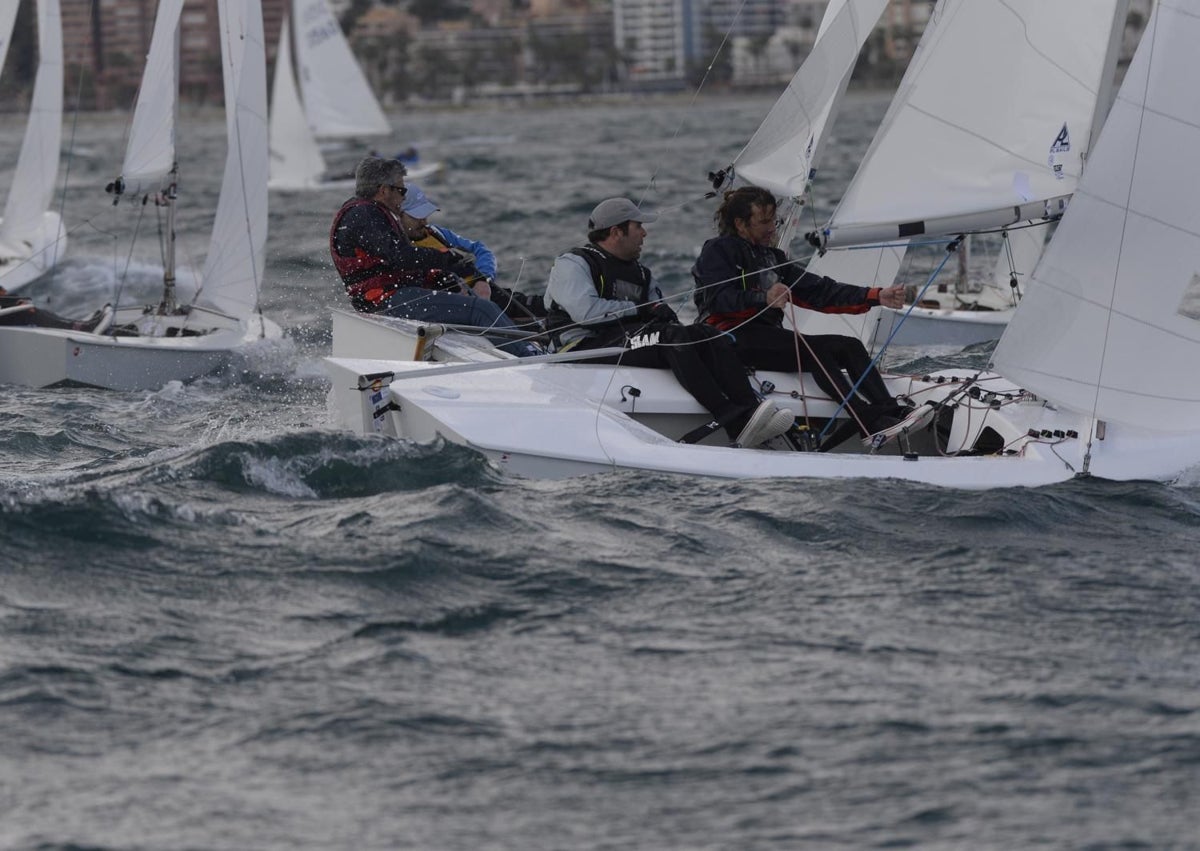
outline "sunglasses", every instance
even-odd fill
[[[386,185],[392,189],[396,191],[400,194],[402,198],[407,196],[408,192],[407,186],[399,186],[391,184]]]

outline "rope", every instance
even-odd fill
[[[867,368],[852,385],[849,396],[853,396],[872,368],[876,368],[879,362],[906,319],[914,308],[920,301],[949,259],[957,251],[958,240],[954,240],[947,249],[941,262],[918,293],[912,304],[905,310],[900,319],[893,327],[888,337],[869,363]],[[824,437],[837,416],[847,404],[847,400],[843,400],[820,434],[820,438]]]
[[[749,0],[742,0],[730,23],[730,25],[716,49],[688,105],[689,112],[694,106],[699,95],[713,70],[717,59],[726,45],[743,10]],[[660,167],[656,167],[637,201],[639,208],[655,183]],[[667,149],[672,149],[682,127],[682,118],[677,124],[671,139],[672,144]]]

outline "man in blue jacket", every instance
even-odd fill
[[[401,209],[400,222],[405,233],[414,246],[433,249],[455,255],[463,266],[463,278],[477,296],[489,299],[520,325],[535,324],[540,327],[540,319],[544,314],[540,299],[530,299],[526,294],[498,286],[495,282],[498,267],[494,253],[482,242],[469,239],[442,225],[429,224],[428,218],[441,209],[420,187],[410,183]]]

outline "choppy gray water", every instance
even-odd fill
[[[468,451],[366,439],[328,428],[324,404],[330,308],[343,302],[327,264],[324,240],[337,195],[273,195],[265,309],[288,333],[234,373],[150,393],[0,390],[0,847],[14,849],[1197,848],[1200,795],[1200,494],[1194,480],[1171,486],[1080,481],[1050,488],[967,494],[893,482],[725,482],[625,473],[552,483],[508,478]],[[648,241],[646,259],[670,289],[685,289],[689,262],[710,229],[704,172],[729,162],[771,102],[719,100],[393,116],[401,134],[451,165],[442,182],[428,185],[450,225],[496,249],[507,282],[537,292],[554,255],[580,240],[594,201],[623,192],[667,211]],[[73,230],[69,260],[31,294],[64,313],[87,313],[122,287],[153,293],[156,256],[150,242],[131,259],[103,190],[125,130],[120,118],[83,117],[75,130],[66,217]],[[202,259],[222,153],[220,116],[207,115],[185,137],[183,240]],[[834,198],[884,108],[882,99],[858,97],[828,154]],[[0,164],[13,161],[20,127],[0,129]],[[939,352],[933,363],[979,363],[987,354]]]

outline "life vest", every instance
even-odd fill
[[[435,228],[426,225],[426,235],[419,240],[413,240],[412,244],[417,247],[429,248],[444,252],[453,253],[461,258],[474,262],[474,255],[461,249],[449,245]],[[464,280],[469,286],[483,276],[477,273],[465,277]]]
[[[585,259],[591,273],[593,285],[601,299],[626,300],[638,305],[648,303],[651,278],[650,270],[636,261],[623,261],[592,245],[570,249],[569,253]],[[603,323],[588,323],[587,329],[599,333],[595,340],[588,340],[593,345],[606,345],[609,340],[618,339],[623,341],[627,325],[632,330],[640,329],[645,324],[642,319],[617,319]],[[557,342],[558,332],[568,327],[574,327],[579,324],[556,302],[551,301],[547,308],[546,326]]]
[[[371,205],[380,210],[392,230],[403,239],[407,239],[397,220],[386,207],[371,199],[352,198],[343,205],[334,217],[329,236],[331,258],[355,309],[364,312],[376,312],[408,277],[404,271],[387,268],[385,260],[356,246],[350,255],[339,254],[336,247],[336,236],[342,220],[348,211],[356,207]]]

